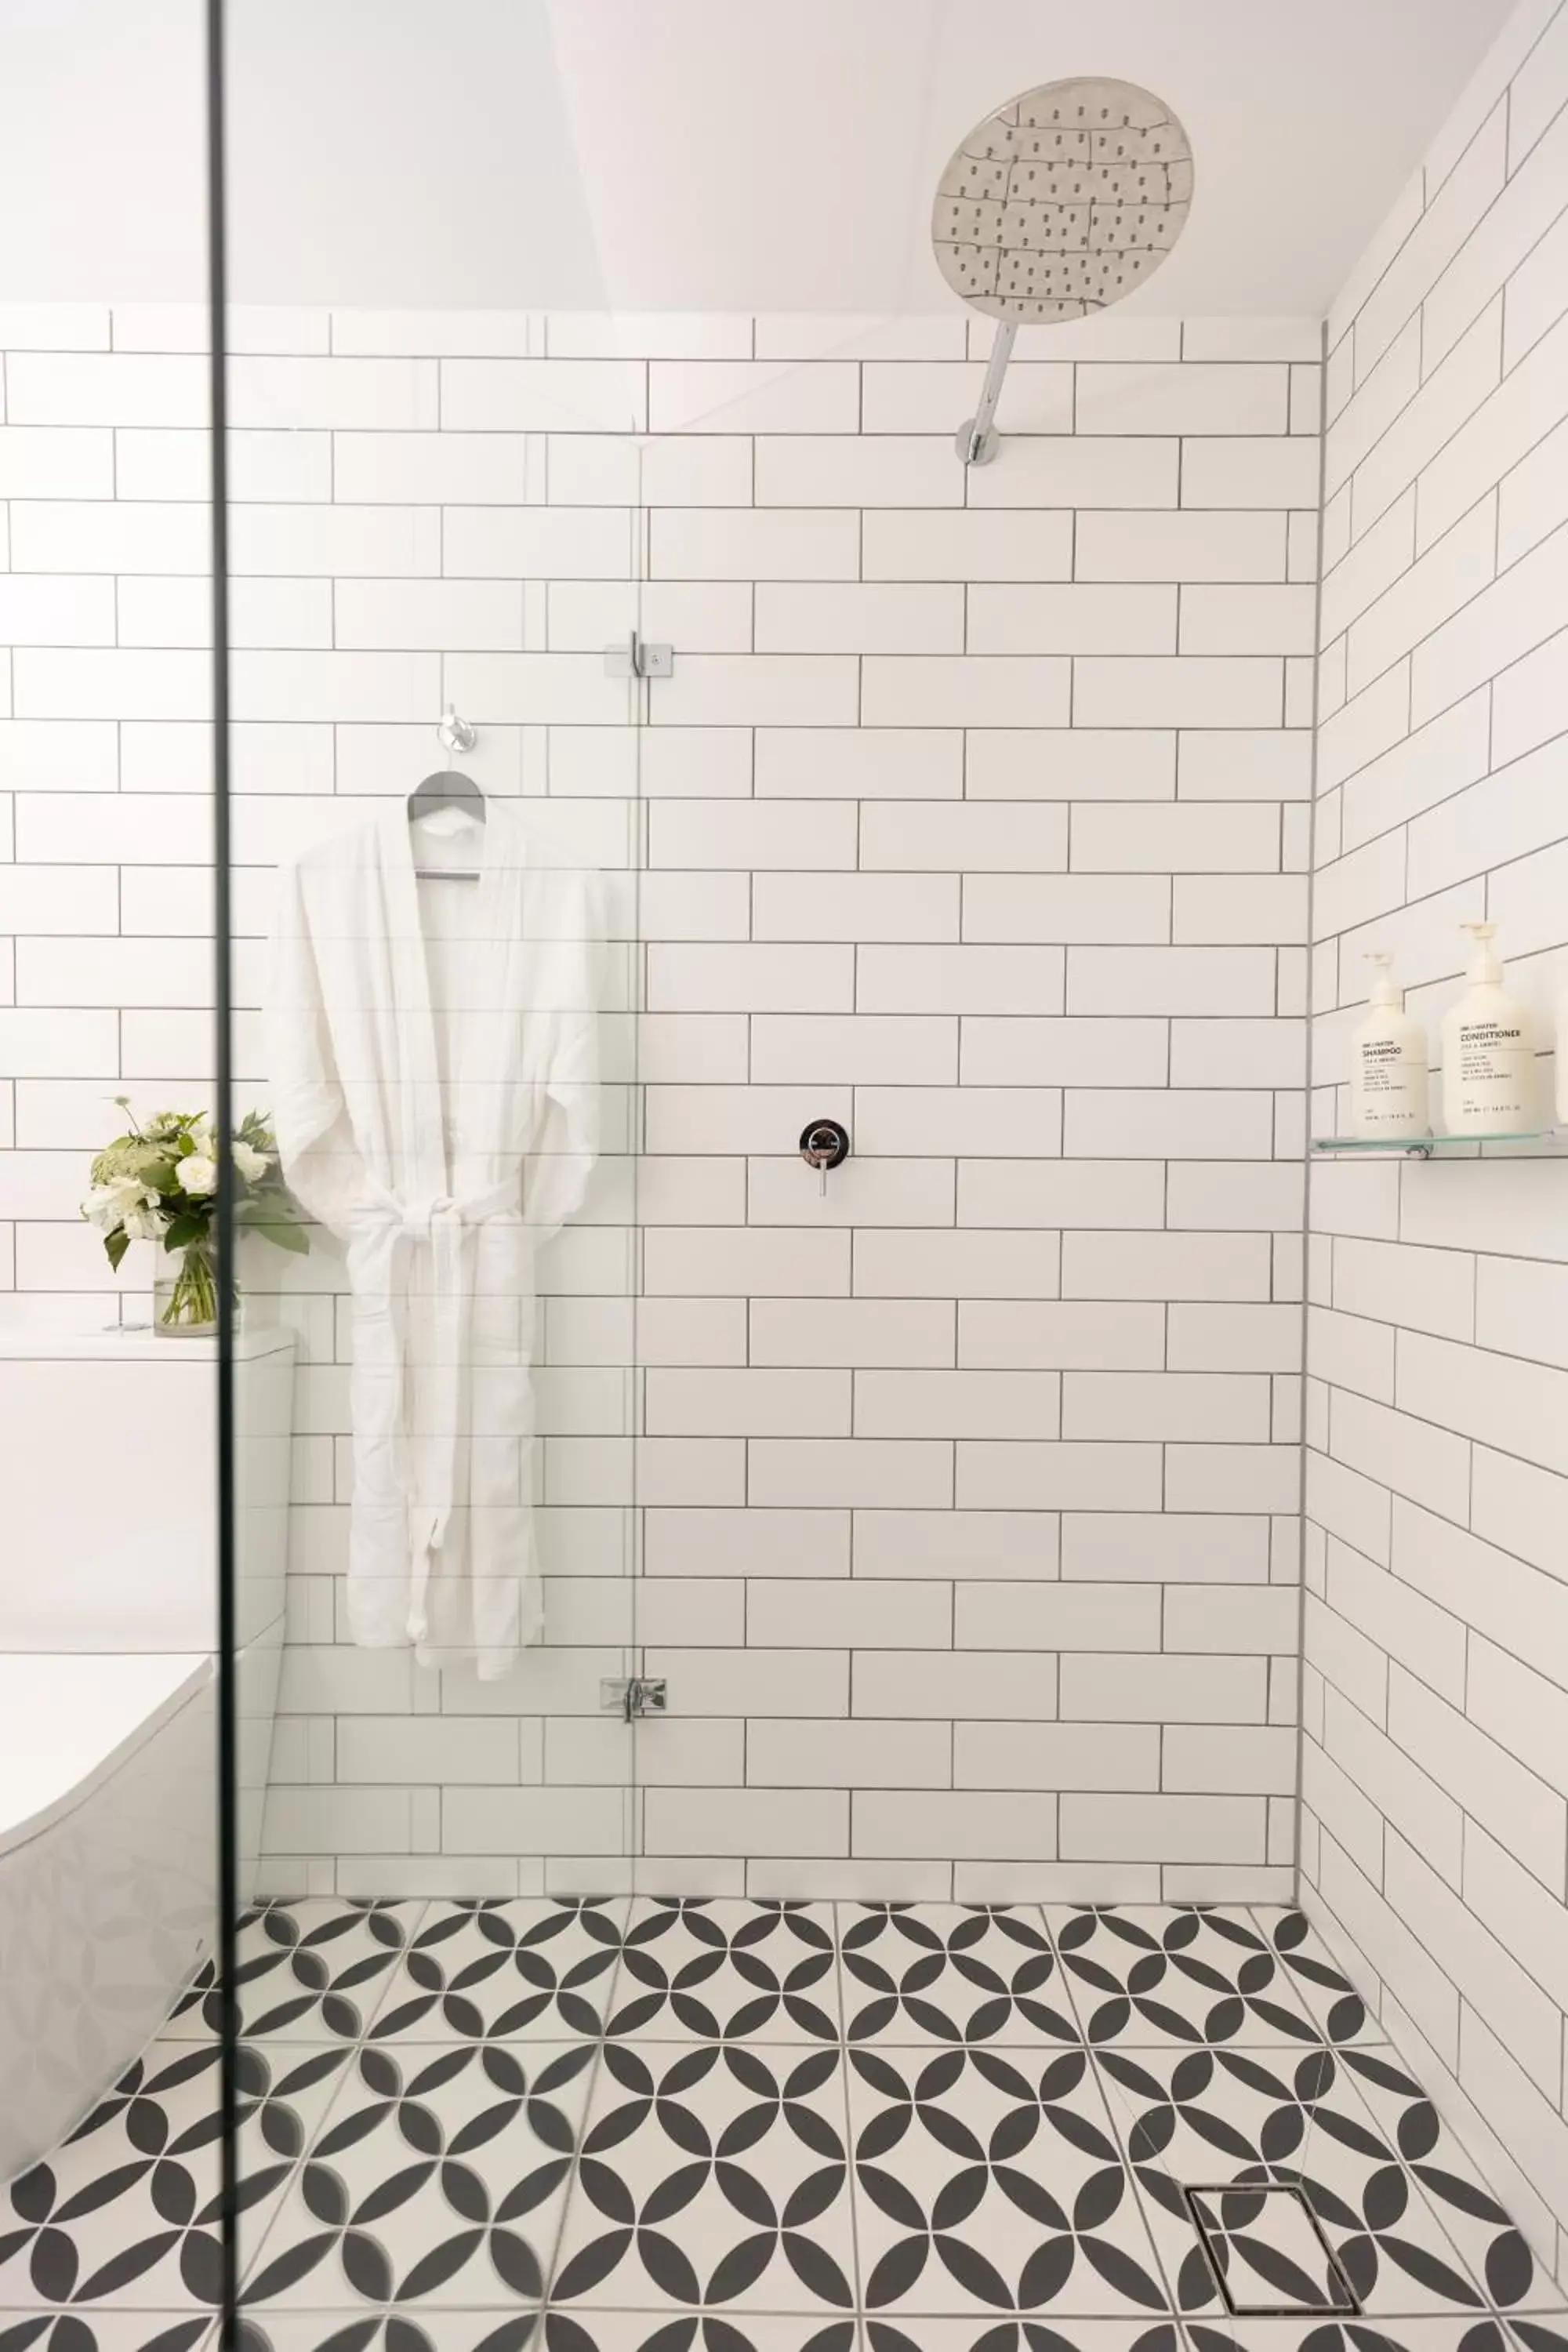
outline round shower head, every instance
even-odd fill
[[[942,175],[931,217],[935,257],[947,282],[973,308],[990,316],[1016,322],[1074,319],[1105,308],[1133,291],[1159,267],[1185,225],[1193,190],[1192,149],[1180,121],[1156,96],[1129,82],[1091,77],[1058,81],[1030,90],[989,115],[962,143]]]

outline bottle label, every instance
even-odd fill
[[[1405,1133],[1425,1131],[1428,1115],[1426,1064],[1415,1058],[1397,1038],[1377,1036],[1362,1040],[1357,1046],[1354,1118],[1358,1130],[1369,1133],[1390,1131]]]
[[[1458,1098],[1461,1116],[1505,1118],[1523,1117],[1532,1077],[1533,1053],[1521,1026],[1518,1022],[1484,1020],[1465,1025],[1458,1039]]]

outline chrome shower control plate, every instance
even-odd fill
[[[847,1131],[840,1122],[830,1118],[812,1120],[802,1132],[799,1143],[800,1154],[813,1169],[825,1170],[837,1168],[849,1154],[850,1141]]]

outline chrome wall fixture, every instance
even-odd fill
[[[994,414],[1020,323],[1056,323],[1093,314],[1135,291],[1163,261],[1187,222],[1194,181],[1191,146],[1181,122],[1158,97],[1129,82],[1091,77],[1047,83],[1016,98],[986,118],[960,144],[941,177],[932,214],[932,248],[944,278],[973,310],[999,321],[976,414],[959,429],[955,446],[964,465],[990,463],[998,450]]]
[[[456,712],[455,706],[449,702],[445,707],[444,714],[437,728],[437,739],[448,751],[466,753],[473,750],[478,740],[477,730]]]
[[[975,415],[960,425],[955,437],[955,450],[965,466],[990,464],[998,453],[999,436],[994,419],[1017,332],[1017,321],[1009,320],[998,324]]]
[[[625,638],[605,647],[605,667],[606,675],[616,677],[640,679],[670,677],[673,674],[674,651],[669,644],[649,642],[633,628]]]

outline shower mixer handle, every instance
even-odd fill
[[[821,1192],[826,1198],[827,1171],[840,1165],[849,1156],[850,1141],[847,1131],[840,1122],[831,1119],[817,1119],[808,1123],[800,1137],[799,1149],[803,1160],[819,1173]]]

